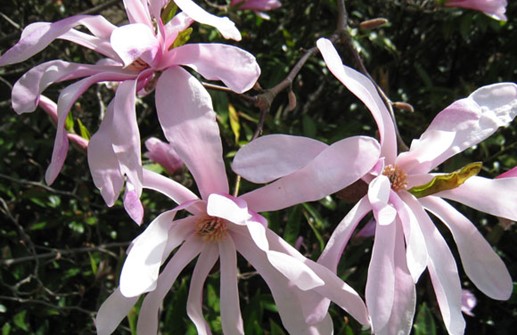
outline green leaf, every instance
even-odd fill
[[[23,310],[15,315],[13,319],[15,325],[19,328],[27,332],[29,331],[29,327],[26,321],[26,316],[27,310]]]
[[[171,21],[172,19],[175,15],[178,9],[178,8],[174,1],[171,0],[162,10],[161,14],[161,18],[164,25]]]
[[[294,206],[290,211],[288,220],[285,228],[283,237],[289,244],[294,245],[297,239],[300,234],[300,226],[302,219],[303,214],[300,206]]]
[[[65,129],[70,133],[75,133],[74,126],[74,120],[71,112],[67,116],[65,123]]]
[[[80,132],[80,136],[85,139],[90,141],[91,135],[87,128],[86,127],[78,117],[76,120],[78,124]]]
[[[9,335],[11,331],[12,328],[10,324],[9,323],[5,323],[2,328],[2,335]]]
[[[415,335],[436,335],[436,325],[431,311],[424,302],[420,306],[420,308],[414,324]]]
[[[190,27],[179,33],[175,40],[169,49],[175,48],[183,45],[187,43],[188,42],[193,31],[194,30]]]
[[[228,107],[230,119],[230,125],[235,139],[235,143],[238,144],[240,136],[240,126],[239,115],[235,108],[231,103]]]
[[[94,257],[90,252],[89,255],[90,265],[92,269],[92,272],[95,276],[97,273],[98,269],[97,262]]]
[[[423,185],[413,187],[408,191],[416,197],[419,198],[434,194],[439,192],[456,188],[463,184],[467,179],[478,174],[481,170],[482,164],[481,162],[475,162],[471,163],[460,169],[448,174],[435,176],[431,181]]]

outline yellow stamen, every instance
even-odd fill
[[[204,241],[209,242],[214,242],[219,241],[225,238],[227,233],[227,226],[225,220],[217,217],[207,216],[199,219],[196,223],[196,234],[201,237]]]

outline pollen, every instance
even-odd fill
[[[217,217],[206,216],[199,219],[196,223],[196,234],[200,237],[207,242],[216,242],[221,240],[225,238],[227,234],[227,225],[225,220]]]
[[[391,185],[391,187],[394,191],[398,192],[398,191],[407,189],[407,174],[396,166],[390,165],[388,165],[384,168],[383,175],[387,176],[390,181]]]

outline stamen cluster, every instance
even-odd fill
[[[216,242],[221,240],[225,238],[227,233],[227,226],[225,220],[217,217],[207,216],[200,219],[196,222],[196,234],[201,237],[204,241],[209,242]]]
[[[391,165],[387,165],[384,169],[383,171],[383,175],[387,176],[389,178],[391,185],[392,189],[397,192],[401,190],[403,190],[407,189],[407,174],[396,166]]]

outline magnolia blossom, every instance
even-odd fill
[[[463,289],[462,292],[461,297],[462,305],[461,309],[463,313],[472,317],[474,317],[474,315],[472,311],[476,306],[477,304],[477,300],[474,294],[470,291],[466,289]]]
[[[145,141],[145,145],[148,151],[147,150],[146,156],[153,161],[161,165],[169,174],[173,174],[179,170],[183,167],[183,162],[174,149],[169,143],[166,143],[153,136]]]
[[[375,237],[366,286],[366,302],[372,321],[373,331],[377,334],[409,334],[414,316],[416,300],[415,284],[424,270],[428,270],[446,328],[452,334],[463,334],[465,323],[461,313],[461,287],[455,259],[441,234],[426,211],[438,218],[451,232],[458,249],[465,273],[480,290],[493,299],[505,300],[511,296],[512,280],[503,262],[471,222],[443,198],[456,201],[489,214],[513,220],[517,219],[517,178],[491,179],[475,176],[481,165],[473,164],[451,174],[437,173],[433,170],[450,157],[480,142],[495,132],[499,127],[508,125],[517,113],[517,84],[505,83],[482,87],[466,98],[455,102],[438,114],[419,140],[414,140],[409,151],[397,155],[396,137],[393,122],[375,87],[365,76],[343,65],[331,42],[321,38],[317,44],[330,71],[369,108],[379,127],[381,142],[381,153],[377,165],[361,179],[368,184],[368,191],[338,225],[329,240],[318,262],[335,271],[345,247],[356,227],[371,211],[375,220]],[[284,146],[283,142],[291,140],[289,136],[277,135],[274,139],[267,136],[250,143],[234,159],[234,170],[245,178],[262,182],[268,182],[303,167],[311,162],[314,156],[323,154],[328,148],[306,152],[305,147],[314,141],[297,139],[298,146]],[[273,164],[260,165],[260,160],[267,156],[272,162],[296,155],[296,164],[287,161],[279,167]],[[254,169],[260,169],[260,178],[255,178]]]
[[[171,91],[176,90],[176,82],[185,81],[190,83],[198,81],[180,66],[188,66],[209,80],[220,80],[236,92],[242,93],[252,87],[261,72],[253,56],[237,47],[221,44],[185,44],[191,31],[190,25],[195,21],[216,27],[224,37],[240,40],[240,33],[229,19],[212,16],[190,0],[175,0],[174,3],[183,11],[169,19],[173,6],[162,0],[123,0],[130,24],[119,27],[113,25],[101,16],[77,15],[53,23],[43,22],[33,23],[25,28],[19,42],[0,57],[0,66],[17,63],[25,60],[42,50],[56,39],[64,39],[93,50],[105,57],[95,64],[81,64],[58,60],[53,60],[36,66],[23,75],[12,88],[12,107],[18,114],[31,112],[36,109],[41,92],[54,83],[83,78],[62,90],[57,105],[57,130],[51,162],[46,174],[46,183],[52,183],[61,169],[68,151],[68,139],[65,128],[66,118],[75,101],[93,84],[101,82],[118,82],[118,89],[98,132],[92,136],[89,151],[89,162],[94,181],[108,205],[112,206],[123,186],[124,174],[127,178],[128,184],[124,203],[130,214],[137,222],[141,221],[142,208],[138,201],[141,191],[142,173],[140,139],[135,108],[135,93],[147,94],[162,82],[159,78],[161,74],[176,75],[175,82],[168,86],[168,91],[156,96],[157,105]],[[165,110],[158,108],[158,114],[175,112],[173,106],[189,104],[192,92],[187,92]],[[78,25],[84,26],[91,34],[74,29]]]
[[[444,5],[448,7],[457,7],[475,10],[480,11],[493,18],[499,20],[503,21],[507,21],[507,17],[505,15],[507,4],[507,0],[444,0]]]
[[[141,295],[147,292],[140,309],[137,330],[139,334],[155,334],[158,329],[158,314],[162,301],[182,271],[194,258],[198,257],[192,276],[187,303],[187,313],[195,325],[199,334],[211,334],[202,312],[203,285],[210,271],[219,259],[221,279],[220,294],[222,329],[225,334],[243,334],[243,322],[240,311],[237,283],[237,252],[243,256],[266,281],[277,304],[283,324],[290,334],[332,334],[332,321],[326,309],[306,302],[319,302],[324,305],[329,298],[365,325],[369,324],[366,308],[358,294],[327,268],[306,258],[267,227],[266,221],[258,212],[281,209],[299,203],[324,198],[336,179],[341,186],[350,184],[369,171],[376,162],[379,154],[379,147],[376,141],[367,137],[353,137],[318,156],[304,168],[261,188],[237,197],[230,196],[219,131],[210,96],[197,81],[190,85],[182,79],[173,91],[167,90],[177,77],[165,71],[159,79],[165,84],[157,86],[157,95],[170,92],[157,102],[159,110],[174,105],[185,90],[197,88],[194,100],[189,105],[176,106],[175,113],[160,114],[160,120],[166,137],[190,171],[198,187],[200,198],[177,182],[145,169],[143,173],[143,187],[160,192],[180,205],[158,216],[131,245],[120,276],[120,286],[101,306],[96,319],[98,334],[111,334]],[[181,219],[175,219],[178,210],[187,210],[191,215]],[[336,164],[349,164],[349,169],[336,168]],[[347,152],[335,159],[336,152]],[[318,147],[320,142],[314,141],[314,147]]]

